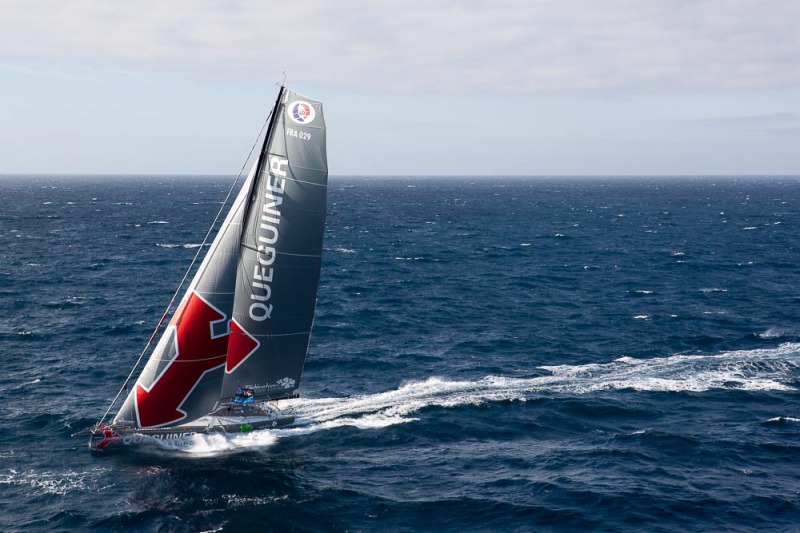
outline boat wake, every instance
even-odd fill
[[[541,366],[547,375],[530,378],[491,376],[475,381],[454,381],[436,377],[407,383],[395,390],[373,394],[340,398],[302,398],[288,401],[282,404],[293,409],[297,417],[295,425],[287,428],[232,435],[197,435],[182,441],[165,441],[160,445],[200,455],[214,455],[228,451],[269,446],[281,439],[347,426],[363,429],[380,428],[416,420],[415,414],[426,407],[452,407],[503,401],[525,401],[544,395],[581,395],[595,392],[627,389],[664,392],[700,392],[716,389],[752,391],[794,391],[800,382],[800,343],[786,343],[776,348],[729,352],[713,355],[677,355],[663,358],[639,359],[624,357],[602,364]]]

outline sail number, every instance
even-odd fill
[[[286,127],[286,136],[293,137],[306,141],[311,139],[311,133],[303,131],[299,131],[292,128]]]

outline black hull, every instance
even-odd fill
[[[203,424],[190,424],[161,428],[139,428],[128,426],[120,426],[110,425],[93,428],[88,445],[91,450],[98,451],[130,445],[139,444],[155,440],[179,440],[198,434],[238,434],[267,429],[275,429],[291,425],[295,420],[294,415],[281,415],[271,416],[260,416],[245,418],[217,416],[206,417]]]

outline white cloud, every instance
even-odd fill
[[[524,93],[562,91],[566,92],[724,90],[800,87],[800,34],[795,26],[800,17],[800,3],[791,0],[766,2],[755,0],[706,1],[662,0],[551,1],[533,0],[413,0],[374,2],[365,0],[272,2],[203,0],[103,2],[92,0],[6,0],[0,8],[0,54],[17,59],[50,60],[168,70],[213,80],[272,82],[286,69],[291,81],[336,86],[349,90]]]

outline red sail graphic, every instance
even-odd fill
[[[228,356],[226,362],[226,372],[230,373],[255,352],[260,345],[260,342],[254,338],[246,331],[233,319],[230,324],[230,335],[228,349]]]
[[[186,413],[179,408],[206,372],[224,364],[228,348],[228,334],[212,337],[212,323],[227,318],[196,293],[192,293],[184,306],[178,311],[170,324],[174,328],[177,354],[148,389],[137,383],[135,396],[137,415],[141,427],[155,427],[177,422],[186,417]],[[241,342],[247,342],[248,337]]]

